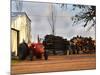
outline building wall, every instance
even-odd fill
[[[12,17],[11,28],[13,28],[19,31],[19,43],[22,43],[24,39],[26,43],[30,43],[28,42],[31,41],[31,22],[29,18],[28,18],[26,14],[20,14],[22,15],[18,15],[14,17]],[[12,35],[11,39],[12,43],[11,41],[12,44],[11,45],[12,49],[11,47],[12,51],[15,51],[16,56],[17,54],[17,50],[16,52],[17,48],[16,45],[17,47],[16,43],[17,45],[16,41],[16,37],[17,37],[15,32],[11,32],[11,37]]]

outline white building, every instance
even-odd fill
[[[11,15],[11,48],[12,52],[14,52],[16,56],[17,54],[17,52],[18,44],[23,42],[24,39],[26,43],[29,43],[31,40],[31,21],[25,12],[12,12]]]

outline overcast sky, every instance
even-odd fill
[[[61,36],[65,38],[70,39],[74,36],[78,35],[85,36],[89,37],[90,35],[94,40],[95,38],[95,28],[93,28],[89,31],[87,31],[88,27],[89,25],[90,27],[90,23],[86,28],[82,27],[83,22],[82,22],[79,24],[73,26],[72,23],[71,17],[75,14],[79,12],[79,9],[75,10],[77,11],[72,11],[72,5],[68,5],[67,9],[65,8],[61,8],[59,4],[53,4],[54,7],[53,7],[56,17],[55,28],[55,32],[57,36]],[[31,29],[32,37],[32,41],[36,41],[37,39],[37,35],[38,35],[42,38],[44,38],[45,35],[53,33],[51,31],[50,25],[48,21],[48,17],[50,16],[50,10],[51,12],[49,5],[50,7],[50,3],[46,3],[30,2],[23,2],[22,8],[22,12],[26,12],[29,17],[31,20]],[[16,12],[19,10],[16,10],[16,5],[13,0],[12,5],[12,12]]]

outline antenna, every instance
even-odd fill
[[[16,10],[19,12],[23,11],[22,10],[23,5],[23,1],[21,0],[15,0],[16,6]]]

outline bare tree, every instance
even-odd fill
[[[49,4],[49,8],[50,10],[48,18],[48,21],[52,31],[52,35],[55,35],[55,30],[56,18],[56,11],[53,5],[54,4]]]
[[[56,18],[56,14],[57,14],[55,9],[54,4],[49,4],[49,12],[48,21],[51,28],[52,33],[53,37],[55,34],[55,30]],[[55,44],[55,40],[56,39],[52,38],[53,42],[53,54],[56,55]]]
[[[77,24],[82,21],[84,22],[84,25],[81,26],[85,27],[88,26],[89,21],[90,22],[92,22],[91,25],[88,29],[88,31],[93,27],[95,27],[96,23],[96,6],[82,5],[77,5],[73,4],[72,7],[73,5],[72,10],[75,11],[78,7],[80,11],[80,12],[76,14],[72,17],[73,23],[73,24]],[[61,8],[67,8],[68,4],[61,4]]]
[[[72,20],[74,20],[74,24],[75,22],[76,24],[81,21],[84,21],[86,23],[82,26],[85,27],[86,27],[90,21],[91,23],[92,21],[90,28],[89,26],[88,31],[93,27],[96,25],[96,6],[92,6],[82,5],[72,5],[75,7],[73,8],[75,11],[75,8],[80,8],[82,11],[75,15]]]
[[[16,5],[16,10],[19,12],[23,11],[22,10],[23,4],[23,0],[12,0],[15,1]]]

